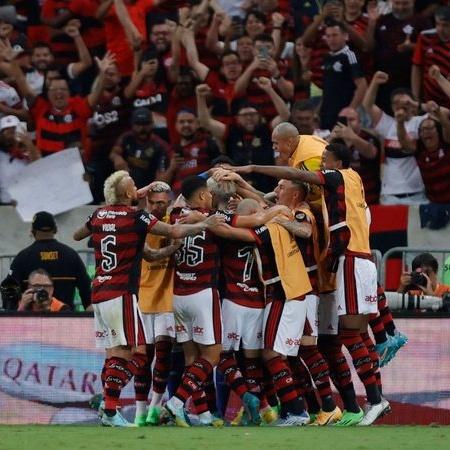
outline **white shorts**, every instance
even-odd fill
[[[178,295],[174,295],[173,302],[174,313],[176,328],[176,334],[177,342],[181,343],[191,341],[204,345],[221,344],[222,340],[222,329],[221,308],[219,296],[217,290],[209,288],[197,293],[183,296]]]
[[[265,306],[264,315],[263,335],[264,337],[264,349],[272,350],[285,356],[297,356],[306,318],[306,301],[293,300],[283,301],[275,300]]]
[[[154,344],[157,337],[160,336],[168,336],[175,339],[175,323],[174,314],[171,312],[165,312],[163,313],[141,313],[146,334],[148,344]]]
[[[321,335],[337,335],[339,322],[336,299],[335,292],[330,292],[332,293],[320,294],[319,298],[318,313],[318,333]]]
[[[340,257],[336,277],[336,298],[338,315],[356,315],[361,314],[365,315],[377,313],[377,271],[374,263],[368,259],[345,255]]]
[[[306,318],[304,330],[303,335],[305,336],[309,336],[318,337],[318,312],[319,296],[310,294],[306,296],[305,300],[306,302]]]
[[[222,303],[223,337],[223,351],[239,350],[241,340],[243,349],[262,349],[263,345],[262,332],[263,328],[264,308],[251,308],[240,305],[228,299],[224,299]]]
[[[110,348],[118,346],[134,346],[146,344],[146,336],[141,313],[139,309],[136,295],[127,294],[122,296],[96,304],[93,304],[96,340],[96,346],[100,348]]]

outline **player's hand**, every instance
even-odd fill
[[[178,223],[185,224],[192,224],[205,221],[206,217],[208,216],[204,213],[200,212],[200,211],[193,210],[188,213],[183,215],[178,218]]]
[[[209,85],[205,84],[199,84],[195,89],[197,95],[201,97],[208,97],[211,93],[212,91]]]
[[[387,73],[380,71],[378,71],[373,75],[372,82],[379,85],[384,84],[389,80],[389,76]]]
[[[249,174],[253,172],[253,165],[246,165],[244,166],[230,167],[230,170],[234,172],[242,175],[247,174]]]
[[[231,211],[235,211],[240,202],[241,202],[242,198],[238,196],[234,196],[236,197],[230,197],[230,198],[227,205],[229,210]]]
[[[225,218],[221,215],[220,215],[215,214],[210,216],[205,220],[205,224],[207,228],[213,228],[225,222]]]

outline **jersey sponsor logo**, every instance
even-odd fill
[[[301,338],[288,338],[285,340],[285,344],[291,346],[299,346],[300,344]]]
[[[97,128],[102,128],[113,123],[115,123],[119,121],[119,115],[117,111],[114,110],[112,111],[102,113],[96,112],[95,113],[92,118],[91,121]]]
[[[186,332],[186,327],[185,329],[184,325],[177,324],[175,328],[175,329],[177,333]]]
[[[97,218],[102,220],[103,219],[115,219],[116,216],[124,216],[128,215],[128,211],[114,211],[102,209],[103,210],[98,211],[97,214]]]
[[[227,338],[231,340],[235,340],[236,341],[240,339],[240,335],[238,333],[234,332],[230,332],[227,334]]]
[[[182,273],[177,271],[176,274],[182,281],[196,281],[197,279],[197,277],[195,273]]]
[[[203,335],[204,333],[204,329],[203,327],[195,326],[193,328],[193,334],[199,335]]]
[[[364,301],[370,303],[377,303],[377,295],[369,295],[365,296],[365,297]]]
[[[262,339],[263,335],[262,331],[258,331],[256,336],[257,338],[258,339]]]
[[[249,287],[247,284],[243,283],[237,283],[236,285],[245,292],[259,293],[259,289],[256,287]]]
[[[105,283],[103,282],[108,281],[112,279],[112,276],[99,276],[95,278],[97,279],[96,280],[100,283]]]
[[[150,96],[146,98],[138,99],[137,99],[133,102],[133,106],[137,108],[140,107],[152,105],[156,103],[162,102],[162,96],[161,94],[157,94],[154,96]]]

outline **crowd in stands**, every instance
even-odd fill
[[[11,203],[7,190],[8,181],[28,163],[70,147],[79,147],[95,203],[103,202],[103,182],[114,170],[127,169],[139,188],[156,179],[171,183],[176,193],[185,177],[205,171],[220,161],[236,165],[287,163],[272,147],[271,131],[279,122],[290,120],[302,134],[312,134],[327,140],[343,140],[353,151],[352,167],[362,175],[368,204],[427,204],[448,211],[450,200],[450,98],[450,8],[445,0],[393,0],[389,1],[339,0],[318,1],[296,0],[17,0],[0,2],[0,203]],[[270,191],[275,182],[268,177],[253,175],[254,187]]]

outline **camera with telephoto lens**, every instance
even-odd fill
[[[424,286],[424,288],[427,284],[427,280],[425,276],[422,273],[413,271],[411,274],[411,285],[420,286]]]
[[[37,303],[43,303],[49,300],[49,295],[47,291],[45,289],[41,288],[34,291],[34,298]]]

